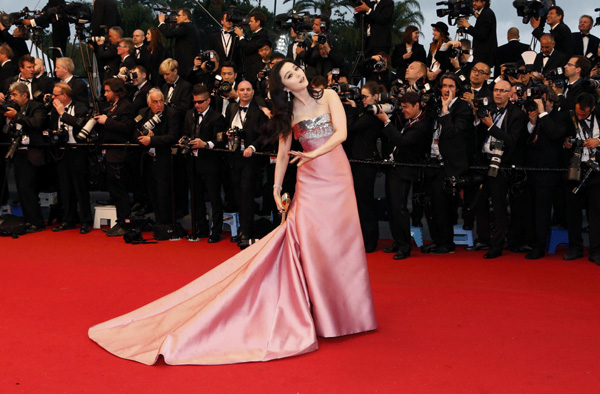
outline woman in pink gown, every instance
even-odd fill
[[[309,87],[303,71],[292,62],[286,60],[277,64],[272,71],[270,88],[274,115],[271,125],[282,132],[279,136],[279,148],[275,174],[274,197],[278,208],[282,209],[280,186],[291,154],[298,167],[296,193],[290,206],[286,221],[262,239],[184,287],[139,309],[90,328],[89,337],[110,352],[120,357],[153,365],[161,354],[167,364],[221,364],[271,360],[313,351],[318,348],[317,336],[333,337],[374,330],[376,325],[372,296],[349,164],[341,145],[346,137],[346,122],[343,107],[334,91],[316,91]],[[303,146],[304,152],[290,151],[292,132]]]

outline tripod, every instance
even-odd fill
[[[76,28],[76,32],[73,43],[73,49],[71,55],[72,59],[75,49],[75,42],[77,41],[85,73],[88,79],[92,102],[93,110],[93,114],[99,114],[99,109],[97,97],[100,90],[100,81],[97,69],[93,67],[96,59],[90,55],[89,47],[85,42],[85,35],[84,30],[85,28],[83,24],[77,23],[75,27]]]
[[[366,59],[364,52],[365,44],[365,37],[364,16],[365,16],[364,12],[360,12],[360,30],[361,44],[359,53],[357,57],[354,62],[350,77],[352,81],[359,80],[363,79],[362,73],[358,72],[358,68]]]

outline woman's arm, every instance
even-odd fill
[[[288,165],[289,159],[289,154],[293,138],[292,133],[288,133],[290,134],[285,138],[281,135],[280,136],[275,170],[274,177],[273,194],[276,205],[278,210],[282,211],[283,207],[281,197],[281,189],[283,182],[284,176]]]
[[[331,116],[334,132],[325,143],[313,151],[307,152],[301,152],[291,151],[290,153],[295,156],[291,163],[298,161],[298,167],[315,158],[329,152],[345,141],[347,137],[347,125],[345,113],[343,106],[337,94],[333,90],[325,89],[323,97],[327,102],[327,103]]]

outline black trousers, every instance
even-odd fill
[[[45,224],[43,219],[39,202],[39,178],[42,168],[31,164],[27,158],[27,150],[17,150],[14,155],[14,165],[17,190],[24,218],[28,222],[37,227],[43,228]]]
[[[365,248],[367,252],[371,252],[375,250],[379,237],[379,231],[376,202],[374,196],[375,183],[377,172],[377,166],[375,165],[356,163],[351,163],[352,172],[359,216]]]
[[[440,247],[449,248],[454,248],[454,227],[458,205],[458,198],[449,193],[444,190],[444,180],[446,174],[443,168],[425,169],[425,184],[426,192],[429,198],[430,207],[426,215],[431,237],[434,244]]]
[[[73,224],[78,221],[83,224],[92,224],[93,218],[91,208],[89,189],[89,170],[88,151],[84,148],[75,148],[71,149],[66,149],[62,158],[56,161],[61,201],[63,209],[63,216],[62,221],[68,223]]]
[[[125,162],[106,162],[107,182],[107,188],[111,198],[115,204],[117,212],[117,223],[122,224],[131,214],[131,210],[129,192],[129,186],[132,185],[132,178],[129,163]]]
[[[212,235],[220,235],[222,231],[223,221],[223,204],[221,194],[221,180],[218,172],[200,173],[196,170],[194,179],[189,179],[190,186],[194,184],[194,193],[195,197],[193,203],[196,208],[196,217],[191,219],[196,221],[197,236],[202,237],[207,237],[209,233],[209,223],[207,217],[207,210],[205,202],[205,193],[211,205],[212,215]],[[191,156],[190,161],[190,166],[188,170],[190,177],[195,173],[192,170],[191,165],[195,165],[195,158]]]
[[[160,152],[153,157],[146,153],[143,156],[143,169],[142,173],[144,177],[145,189],[148,191],[150,200],[154,211],[156,222],[159,224],[170,224],[173,222],[172,187],[171,164],[171,156],[170,152]]]
[[[231,158],[230,165],[230,177],[236,202],[239,209],[240,228],[242,233],[249,238],[254,238],[253,230],[255,205],[254,197],[257,185],[260,169],[259,163],[256,157],[244,158],[243,156],[234,154]]]
[[[509,180],[504,172],[500,172],[496,178],[491,177],[487,177],[484,183],[480,197],[476,207],[476,219],[480,243],[489,241],[491,247],[497,249],[502,249],[507,235],[509,222],[508,219],[508,198]],[[490,198],[494,212],[493,223],[493,228],[492,230],[489,203]]]
[[[401,177],[399,173],[403,170],[401,167],[391,166],[387,169],[386,176],[386,197],[389,207],[389,224],[393,239],[399,246],[399,251],[405,253],[410,253],[412,247],[410,227],[411,218],[407,206],[409,194],[412,182]]]
[[[557,186],[551,183],[532,182],[527,186],[532,197],[532,208],[529,215],[525,215],[527,219],[534,224],[534,238],[532,247],[537,250],[543,252],[546,250],[547,238],[550,230],[552,218],[553,198],[553,192]]]
[[[593,174],[589,179],[590,182],[585,185],[579,190],[577,194],[572,193],[573,188],[577,186],[580,182],[567,181],[566,189],[567,215],[567,220],[569,239],[569,246],[571,250],[583,251],[583,239],[582,235],[583,209],[586,209],[589,227],[590,256],[600,256],[600,174]]]

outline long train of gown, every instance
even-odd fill
[[[306,353],[318,349],[316,336],[332,337],[374,330],[376,323],[371,290],[349,163],[342,147],[338,146],[330,152],[310,161],[298,169],[296,192],[285,222],[262,239],[182,288],[134,311],[89,328],[89,337],[110,352],[119,357],[153,365],[161,354],[167,364],[222,364],[255,361],[264,361]],[[312,150],[327,140],[334,130],[326,114],[297,123],[294,127],[294,135],[299,138],[305,150]]]

